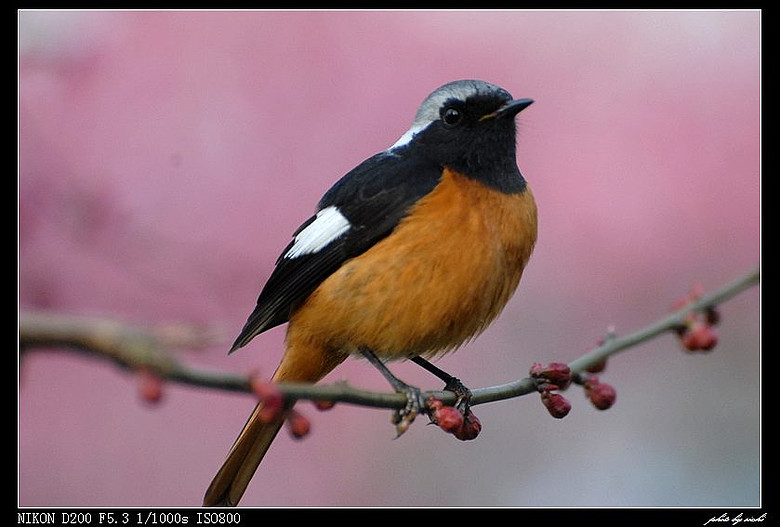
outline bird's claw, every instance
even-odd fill
[[[425,411],[425,402],[422,396],[422,391],[415,386],[405,385],[398,389],[398,393],[402,393],[406,396],[407,402],[404,408],[398,409],[393,412],[391,419],[392,423],[396,426],[396,438],[401,436],[407,430],[411,424],[420,413]]]
[[[457,396],[455,406],[464,416],[468,414],[472,393],[457,377],[451,377],[447,382],[444,389],[453,393]]]

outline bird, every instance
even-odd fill
[[[482,80],[464,79],[445,83],[423,99],[409,129],[388,148],[361,162],[325,192],[312,215],[295,231],[258,296],[257,303],[228,353],[233,353],[261,333],[286,323],[284,354],[270,381],[316,383],[350,356],[365,357],[385,375],[398,392],[409,386],[393,377],[384,363],[411,359],[447,381],[458,381],[428,362],[458,348],[478,335],[499,315],[515,291],[536,244],[538,223],[536,202],[528,183],[519,170],[516,158],[517,114],[535,101],[527,98],[516,99],[504,88]],[[259,401],[204,495],[203,506],[237,506],[288,413],[269,423],[259,418],[264,404]]]

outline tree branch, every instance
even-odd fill
[[[66,348],[90,353],[109,359],[123,368],[149,371],[163,379],[189,385],[238,392],[252,393],[252,376],[200,370],[184,365],[170,354],[173,349],[208,346],[215,343],[213,336],[193,328],[163,328],[144,330],[111,320],[37,313],[21,313],[19,321],[19,335],[20,353],[32,348]],[[665,333],[679,330],[689,314],[717,306],[760,282],[760,271],[755,269],[713,292],[696,299],[684,307],[637,331],[623,336],[609,335],[604,342],[568,364],[573,375],[578,375],[609,357],[636,346]],[[402,409],[407,401],[404,394],[367,391],[341,383],[317,385],[297,383],[280,383],[277,388],[290,400],[303,400],[339,402],[377,408]],[[517,397],[537,391],[537,381],[528,377],[508,383],[472,390],[471,406]],[[422,395],[439,399],[445,404],[452,405],[457,400],[454,393],[446,391],[426,391]]]

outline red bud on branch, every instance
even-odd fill
[[[290,412],[286,423],[291,436],[296,439],[301,439],[310,433],[310,421],[301,413],[293,409]]]
[[[473,440],[478,436],[481,431],[481,423],[469,408],[469,410],[463,418],[463,423],[461,427],[454,432],[455,437],[463,441]]]
[[[571,371],[568,365],[564,363],[558,363],[554,362],[544,366],[539,363],[533,363],[529,371],[530,376],[543,386],[547,384],[554,385],[548,389],[564,389],[570,384],[572,377]]]
[[[464,417],[457,408],[450,406],[441,406],[441,407],[433,411],[431,415],[432,421],[443,430],[449,433],[455,433],[464,425]]]
[[[543,391],[541,394],[541,398],[542,402],[547,409],[551,416],[559,419],[564,417],[571,411],[571,404],[566,398],[559,394],[548,391]]]
[[[684,323],[677,329],[677,333],[685,350],[690,352],[701,351],[710,351],[717,345],[718,335],[714,326],[720,321],[720,313],[713,307],[709,307],[700,312],[691,312],[686,315]],[[703,290],[700,285],[696,285],[689,293],[674,304],[674,309],[678,310],[701,297]]]
[[[451,433],[458,439],[465,441],[475,439],[479,434],[481,430],[481,423],[469,408],[464,415],[458,408],[451,406],[445,406],[440,399],[430,398],[427,403],[428,412],[432,423],[438,426],[447,433]]]
[[[596,376],[592,376],[584,383],[584,387],[586,395],[595,407],[600,410],[605,410],[609,408],[614,404],[616,397],[616,391],[610,384],[602,383]]]
[[[335,402],[323,400],[319,400],[314,402],[314,405],[316,409],[322,411],[326,411],[331,409],[335,406]]]
[[[284,398],[282,393],[274,383],[266,381],[262,381],[252,377],[250,380],[250,385],[253,392],[263,403],[259,411],[259,417],[261,421],[268,423],[275,421],[281,418],[284,410]]]
[[[143,367],[138,369],[138,390],[142,400],[150,404],[156,404],[160,402],[163,394],[163,382],[162,378],[147,368]]]

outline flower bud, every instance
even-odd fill
[[[138,386],[139,394],[145,403],[154,404],[159,403],[163,394],[163,382],[162,378],[148,369],[144,367],[138,370]]]
[[[262,406],[259,411],[259,417],[261,421],[269,423],[281,418],[284,410],[284,400],[283,395],[279,389],[274,383],[250,378],[250,385],[253,392],[262,402]]]
[[[294,410],[291,410],[286,423],[289,431],[293,438],[300,439],[309,434],[310,430],[310,421],[302,414]]]
[[[697,322],[692,324],[683,332],[680,338],[684,348],[688,351],[708,351],[714,348],[718,341],[718,337],[717,332],[713,326],[702,322]]]
[[[321,411],[324,411],[332,409],[335,405],[335,402],[331,401],[322,400],[320,401],[316,401],[314,402],[315,408],[316,408]]]
[[[453,433],[455,437],[463,441],[473,440],[478,436],[481,431],[481,423],[471,410],[468,410],[467,414],[463,417],[462,426],[455,431]]]
[[[696,337],[699,349],[706,351],[712,350],[718,344],[718,336],[714,327],[708,324],[703,324],[695,330]]]
[[[677,300],[673,305],[672,309],[675,311],[679,310],[683,308],[689,304],[699,299],[704,293],[704,289],[702,285],[697,283],[693,285],[687,295]]]
[[[593,377],[584,383],[584,387],[586,395],[595,407],[600,410],[605,410],[609,408],[614,404],[616,397],[616,391],[611,385],[600,382],[597,377]]]
[[[552,416],[556,418],[562,418],[566,416],[571,409],[571,404],[566,398],[559,394],[547,391],[541,393],[542,402]]]
[[[464,418],[460,411],[454,407],[450,406],[442,406],[431,413],[431,418],[434,423],[447,433],[454,433],[464,425]]]
[[[571,371],[567,364],[554,362],[544,366],[538,363],[533,364],[529,371],[530,376],[538,381],[542,381],[543,384],[553,384],[556,388],[549,387],[548,389],[564,389],[570,384],[572,376]]]

